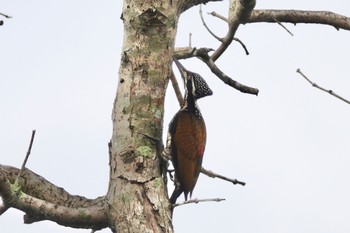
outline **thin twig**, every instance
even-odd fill
[[[1,15],[6,18],[12,18],[12,16],[7,15],[0,12],[0,16]]]
[[[249,18],[251,13],[255,6],[255,0],[247,0],[243,1],[231,1],[230,4],[230,8],[228,20],[229,28],[225,37],[220,45],[211,56],[211,60],[215,62],[220,56],[224,53],[231,43],[240,24],[245,23]]]
[[[228,19],[225,17],[219,14],[214,11],[213,12],[209,12],[207,13],[222,20],[228,23]]]
[[[221,38],[217,37],[214,33],[211,32],[209,28],[207,28],[207,26],[205,22],[204,21],[204,17],[203,19],[201,8],[200,10],[200,15],[204,26],[206,27],[209,32],[211,34],[217,39],[221,42],[223,42],[223,38]],[[241,40],[237,38],[233,38],[232,40],[237,41],[243,48],[247,56],[248,54],[249,56],[249,51],[248,51],[246,46],[245,45]],[[223,20],[228,23],[228,20],[224,17],[214,12],[210,13],[208,11],[208,14],[210,14],[219,18]]]
[[[197,204],[200,202],[218,202],[225,201],[225,199],[221,198],[205,199],[200,199],[194,198],[196,199],[193,199],[179,203],[173,205],[173,208],[183,205],[194,203]]]
[[[216,39],[221,42],[223,41],[223,38],[221,38],[216,35],[215,34],[215,33],[211,31],[209,27],[207,25],[204,19],[202,12],[202,3],[199,8],[199,12],[201,20],[203,25],[212,36]]]
[[[36,130],[33,130],[32,133],[30,143],[24,160],[21,168],[16,178],[15,183],[17,186],[20,177],[25,167],[30,154],[34,139]]]
[[[274,20],[284,29],[292,36],[294,36],[292,32],[291,31],[286,28],[288,27],[286,27],[280,22],[276,19]]]
[[[245,182],[240,181],[236,179],[232,179],[221,175],[213,172],[214,171],[206,170],[205,168],[201,167],[201,173],[202,173],[212,178],[218,178],[223,180],[228,181],[234,184],[235,185],[239,184],[243,186],[247,185],[246,184]]]
[[[249,52],[247,48],[243,42],[239,39],[237,38],[233,38],[233,40],[237,41],[243,48],[247,56],[248,54],[249,56]]]
[[[183,101],[183,97],[181,91],[179,87],[179,85],[174,74],[173,70],[172,70],[170,75],[170,79],[172,84],[172,86],[174,90],[178,101],[180,106],[181,106],[184,100]]]
[[[189,33],[189,47],[192,47],[192,33]]]
[[[349,104],[350,104],[350,101],[338,95],[331,90],[330,89],[328,90],[324,88],[313,82],[304,75],[299,68],[298,68],[296,72],[298,73],[308,81],[312,86],[321,90],[330,94],[331,95],[332,95],[337,98]]]
[[[214,50],[210,48],[198,48],[200,49],[193,48],[187,47],[189,48],[179,48],[175,49],[174,54],[174,58],[179,59],[177,60],[184,59],[194,57],[196,57],[202,60],[211,70],[216,76],[226,84],[244,93],[258,95],[259,91],[257,88],[250,87],[242,84],[234,80],[228,76],[219,69],[211,58],[208,54],[210,52]]]

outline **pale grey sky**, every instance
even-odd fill
[[[195,198],[226,198],[225,202],[182,206],[175,209],[174,216],[175,232],[304,233],[337,233],[350,232],[349,212],[350,208],[350,121],[350,106],[339,100],[310,86],[295,70],[299,67],[312,80],[350,99],[349,31],[338,31],[331,27],[319,25],[285,24],[293,33],[293,38],[278,24],[260,24],[242,25],[236,34],[246,45],[251,55],[247,56],[238,44],[234,43],[217,63],[226,74],[243,83],[260,89],[259,97],[242,94],[224,84],[196,59],[181,62],[188,68],[203,75],[215,94],[198,102],[207,123],[208,137],[203,166],[224,175],[246,181],[246,187],[234,186],[226,182],[201,175],[193,194]],[[118,76],[118,69],[122,43],[123,29],[120,18],[122,1],[66,1],[33,1],[1,0],[0,12],[11,15],[0,28],[0,163],[19,167],[25,154],[32,129],[38,130],[27,167],[70,192],[92,198],[106,194],[108,180],[108,161],[107,144],[112,134],[111,113]],[[11,209],[0,217],[0,228],[3,233],[78,232],[91,232],[62,227],[47,221],[30,225],[23,225],[22,212]],[[197,7],[182,16],[178,32],[177,46],[187,46],[188,34],[192,32],[192,46],[217,48],[218,44],[201,26]],[[324,1],[269,1],[258,1],[256,8],[327,10],[350,16],[350,2],[344,0]],[[173,90],[169,89],[164,123],[166,132],[168,123],[178,109]],[[225,35],[227,27],[224,23],[205,14],[208,25],[220,36]],[[228,1],[203,6],[203,12],[216,11],[226,15]]]

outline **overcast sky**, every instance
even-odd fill
[[[208,136],[203,166],[224,175],[244,181],[248,184],[243,187],[201,175],[193,194],[193,198],[225,198],[226,202],[181,206],[174,210],[174,227],[176,232],[303,233],[337,233],[350,232],[350,106],[335,98],[312,87],[296,71],[298,67],[313,81],[350,99],[350,68],[349,64],[350,45],[350,32],[320,25],[284,24],[295,36],[290,36],[284,29],[276,24],[259,24],[241,25],[236,36],[244,42],[251,54],[247,57],[239,44],[233,43],[217,63],[226,74],[242,83],[259,88],[259,97],[243,94],[225,85],[209,72],[208,68],[195,59],[182,62],[184,66],[204,76],[215,94],[198,102],[206,121]],[[108,179],[108,152],[107,145],[112,133],[111,111],[116,89],[123,33],[121,14],[122,1],[42,0],[28,1],[0,0],[0,12],[14,17],[6,20],[0,30],[0,163],[19,167],[26,152],[32,129],[37,129],[37,134],[27,167],[71,193],[93,198],[106,194]],[[217,48],[219,43],[207,33],[201,24],[197,7],[182,15],[177,36],[177,46],[188,46],[188,34],[192,32],[192,46]],[[0,230],[5,233],[47,233],[91,232],[62,227],[47,221],[24,226],[21,211],[10,209],[0,217]],[[256,8],[327,10],[350,16],[350,2],[345,0],[311,1],[268,1],[258,1]],[[166,133],[168,123],[179,108],[172,90],[168,90],[164,123]],[[208,25],[220,36],[225,36],[227,26],[224,22],[205,14]],[[226,16],[227,2],[204,5],[203,12],[217,11]]]

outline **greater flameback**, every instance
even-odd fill
[[[201,169],[202,161],[206,143],[206,128],[204,120],[197,104],[197,100],[206,96],[212,95],[212,91],[206,82],[199,74],[191,72],[185,69],[180,62],[174,59],[174,61],[178,68],[184,81],[185,91],[184,101],[182,104],[181,108],[176,114],[170,123],[169,128],[170,151],[172,161],[175,171],[175,181],[176,187],[169,201],[174,204],[183,191],[186,201],[189,193],[192,197],[193,190],[195,186]]]

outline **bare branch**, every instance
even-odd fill
[[[189,47],[192,47],[192,33],[189,33]]]
[[[339,29],[350,30],[350,17],[348,17],[331,12],[325,11],[313,11],[291,10],[253,10],[255,2],[247,0],[245,1],[232,1],[230,8],[230,15],[228,19],[215,12],[211,12],[210,14],[223,20],[229,23],[229,30],[225,38],[221,38],[222,43],[216,51],[211,56],[212,60],[215,62],[232,42],[235,33],[240,23],[253,23],[262,22],[277,23],[285,29],[289,34],[293,35],[281,22],[294,24],[301,23],[323,24],[332,26],[339,30]],[[248,6],[244,7],[246,3]]]
[[[337,98],[349,104],[350,104],[350,101],[342,97],[335,93],[331,90],[328,90],[320,86],[313,82],[309,79],[308,80],[307,76],[302,73],[300,69],[297,69],[297,73],[298,73],[308,81],[312,86],[321,90],[330,94],[331,95],[332,95]]]
[[[256,95],[258,95],[259,91],[257,88],[250,87],[242,84],[232,79],[220,70],[213,61],[214,60],[210,59],[206,61],[204,61],[215,75],[220,79],[226,84],[244,93]]]
[[[249,56],[249,52],[247,48],[243,42],[239,39],[237,38],[233,38],[233,40],[237,41],[243,48],[247,56],[248,54]]]
[[[185,201],[181,203],[173,204],[173,208],[184,205],[193,203],[198,204],[200,202],[219,202],[224,201],[226,200],[221,198],[205,199],[200,199],[194,198],[196,199],[190,199],[192,200]]]
[[[242,92],[243,93],[258,95],[259,91],[258,89],[244,85],[232,79],[220,70],[209,56],[206,51],[202,49],[197,49],[194,54],[198,57],[205,63],[207,64],[207,65],[214,74],[226,84]]]
[[[198,48],[200,49],[192,48],[178,48],[180,49],[175,49],[174,53],[174,57],[178,59],[183,59],[193,57],[197,57],[207,64],[207,65],[216,76],[220,79],[226,84],[244,93],[258,95],[259,91],[257,88],[250,87],[242,84],[232,79],[220,70],[208,54],[208,53],[213,50],[209,48]]]
[[[200,5],[200,9],[199,12],[201,20],[203,24],[203,25],[212,36],[218,40],[218,41],[223,42],[223,38],[221,38],[215,35],[215,33],[211,31],[209,27],[207,25],[204,19],[202,12],[202,5]],[[237,38],[232,38],[232,40],[236,41],[242,46],[245,51],[246,55],[249,55],[249,53],[246,47],[242,41]],[[228,20],[225,21],[228,22]]]
[[[255,0],[244,0],[240,1],[231,1],[229,12],[229,20],[228,18],[229,25],[229,29],[221,44],[211,56],[211,60],[215,62],[225,51],[231,43],[238,28],[241,23],[245,23],[247,19],[248,20],[251,13],[255,6]]]
[[[200,5],[199,12],[200,17],[203,25],[212,36],[216,39],[221,42],[223,42],[223,39],[215,35],[207,25],[204,19],[202,12],[202,5]]]
[[[232,179],[221,175],[213,172],[214,171],[206,170],[206,169],[202,167],[201,169],[201,173],[202,173],[212,178],[218,178],[223,180],[228,181],[234,184],[235,185],[239,184],[240,185],[244,186],[247,184],[244,182],[240,181],[236,179]]]
[[[11,18],[13,17],[0,12],[0,15],[6,18]]]
[[[283,24],[276,19],[275,21],[284,29],[292,36],[294,36],[292,32],[286,28]]]
[[[184,100],[183,101],[183,96],[181,92],[177,81],[173,71],[171,71],[170,78],[172,85],[176,95],[178,101],[180,106],[181,106]]]
[[[332,26],[339,30],[339,29],[350,30],[350,18],[348,17],[331,12],[325,11],[313,11],[291,10],[253,10],[253,11],[249,18],[247,23],[259,23],[263,22],[274,23],[277,21],[280,22],[297,24],[298,23],[303,23],[322,24]]]
[[[29,169],[25,168],[19,180],[19,184],[21,187],[21,191],[27,194],[40,199],[60,205],[68,207],[85,207],[93,205],[102,205],[102,201],[105,197],[99,197],[95,199],[90,199],[77,195],[72,195],[66,191],[64,189],[53,184],[41,176],[35,173]],[[14,183],[14,182],[19,171],[19,169],[11,166],[1,165],[0,163],[0,171],[9,182]],[[1,195],[1,188],[0,193]]]
[[[97,229],[102,229],[108,226],[108,217],[106,212],[104,208],[97,208],[96,206],[79,208],[73,208],[62,206],[32,197],[24,193],[22,193],[16,197],[12,197],[17,199],[11,203],[13,207],[35,216],[42,216],[42,219],[55,221],[57,223],[61,225],[78,228]]]
[[[18,181],[18,185],[21,189],[16,191],[16,186],[11,184],[15,182],[19,169],[10,166],[0,165],[0,196],[2,197],[5,208],[1,208],[1,213],[5,212],[7,208],[12,207],[25,211],[24,222],[27,223],[31,223],[43,220],[52,220],[62,225],[75,227],[91,228],[92,223],[102,227],[107,222],[101,220],[105,210],[105,197],[99,197],[95,199],[88,199],[84,197],[70,194],[63,189],[54,185],[46,180],[42,177],[25,168],[21,176]],[[71,225],[70,220],[64,219],[61,213],[65,213],[65,211],[73,211],[70,215],[75,215],[78,210],[83,214],[93,212],[95,212],[95,215],[91,215],[94,219],[89,224],[87,221],[85,227],[83,225],[85,224],[83,219],[77,222],[81,225]],[[51,209],[52,206],[59,207],[56,212]],[[87,218],[89,215],[81,215],[81,217]],[[45,208],[40,207],[43,204]]]
[[[214,11],[209,13],[207,13],[222,20],[228,23],[228,19],[225,17],[219,14]]]
[[[20,178],[23,171],[26,165],[28,159],[31,152],[31,150],[33,143],[36,131],[37,130],[33,130],[32,133],[31,138],[27,152],[21,168],[19,172],[15,181],[16,186],[18,183],[19,178]]]
[[[196,50],[196,48],[188,47],[177,47],[179,48],[175,48],[174,51],[173,57],[179,60],[184,59],[195,57],[194,53]]]

